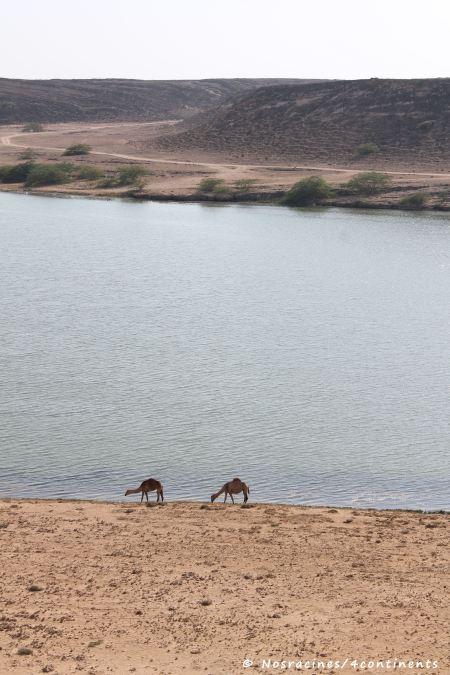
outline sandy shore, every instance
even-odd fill
[[[447,646],[449,581],[448,515],[256,504],[247,508],[222,504],[176,503],[150,508],[135,503],[126,504],[25,500],[0,500],[1,565],[0,574],[0,673],[154,673],[169,675],[199,673],[232,675],[247,672],[278,672],[280,668],[262,669],[262,659],[304,661],[405,659],[438,661],[438,669],[408,668],[402,672],[450,672]],[[334,666],[325,672],[358,672],[348,664],[342,671]],[[243,668],[245,658],[253,660],[253,667]],[[310,667],[309,674],[322,672],[316,667]]]

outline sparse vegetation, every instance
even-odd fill
[[[285,194],[281,201],[282,205],[293,206],[311,206],[319,204],[333,195],[333,191],[331,187],[323,178],[319,177],[311,176],[300,181],[294,184],[290,190]]]
[[[96,187],[103,189],[129,186],[135,188],[142,188],[144,183],[143,179],[148,173],[144,167],[137,165],[129,165],[120,167],[117,173],[112,175],[107,176],[100,180]]]
[[[103,177],[103,173],[98,167],[91,165],[85,165],[77,168],[75,174],[76,178],[83,180],[97,180]]]
[[[434,124],[434,120],[425,120],[417,124],[417,129],[422,132],[426,133],[428,131],[432,128]]]
[[[31,655],[33,654],[33,650],[29,648],[25,647],[21,647],[17,649],[17,654],[21,656],[26,656]]]
[[[0,182],[7,184],[22,183],[26,181],[31,170],[35,165],[31,162],[27,162],[14,165],[8,165],[0,166]]]
[[[198,186],[198,192],[209,193],[214,193],[221,192],[225,186],[225,181],[222,179],[209,178],[205,178],[201,180]]]
[[[37,122],[32,122],[24,125],[22,129],[23,132],[40,132],[44,131],[44,128],[42,124]]]
[[[374,143],[368,142],[370,143],[366,143],[359,145],[356,149],[355,154],[359,157],[366,157],[375,154],[379,152],[378,146]]]
[[[244,179],[239,179],[234,183],[234,187],[238,190],[244,192],[248,191],[253,187],[256,182],[256,179],[242,178]]]
[[[70,156],[87,155],[92,149],[90,145],[81,143],[71,145],[63,152],[63,156]]]
[[[38,153],[32,148],[27,148],[19,155],[19,159],[24,160],[31,160],[35,159],[38,155]]]
[[[113,188],[118,187],[118,180],[116,176],[110,175],[112,176],[107,176],[98,182],[97,187],[101,189]]]
[[[417,192],[410,195],[406,196],[400,200],[400,204],[403,208],[411,210],[420,210],[425,207],[428,200],[428,194]]]
[[[63,164],[33,164],[29,172],[25,182],[25,187],[35,187],[65,183],[70,179],[71,168],[66,166]]]
[[[131,185],[136,186],[141,186],[143,182],[143,177],[147,175],[147,171],[144,167],[137,165],[129,165],[120,167],[118,171],[118,185],[123,186],[127,186]]]
[[[446,202],[450,201],[450,192],[449,188],[444,190],[440,191],[437,196],[438,202],[440,205],[444,205]]]
[[[376,194],[383,191],[391,185],[391,179],[387,174],[373,171],[369,172],[365,172],[357,174],[344,185],[353,193],[367,196]]]

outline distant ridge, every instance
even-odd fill
[[[309,80],[281,79],[224,79],[147,81],[143,80],[110,79],[50,80],[0,79],[0,124],[35,122],[77,122],[162,120],[172,118],[183,118],[218,105],[230,97],[249,92],[261,86],[276,85],[282,83],[301,83]]]
[[[162,150],[222,153],[231,158],[253,158],[262,161],[285,159],[299,163],[314,162],[340,163],[390,161],[402,163],[413,161],[417,164],[434,165],[448,164],[450,160],[450,79],[394,80],[372,79],[348,81],[327,81],[260,88],[239,96],[225,105],[191,120],[191,128],[156,140]],[[356,148],[365,144],[372,144],[378,147],[377,152],[365,160],[358,156]]]

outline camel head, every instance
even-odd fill
[[[125,493],[125,496],[128,496],[129,495],[131,491],[128,489],[127,489]]]
[[[215,502],[214,501],[217,497],[217,495],[216,494],[212,494],[211,497],[211,503]]]

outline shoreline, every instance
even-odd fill
[[[135,501],[130,503],[2,498],[0,502],[0,580],[3,590],[0,600],[0,672],[27,675],[31,672],[54,672],[63,675],[80,671],[94,675],[133,673],[167,675],[226,675],[251,672],[243,667],[245,658],[253,662],[252,672],[264,672],[263,660],[350,661],[340,672],[355,673],[350,660],[408,659],[436,661],[436,675],[448,671],[448,656],[444,639],[450,618],[445,595],[449,559],[447,515],[351,508],[303,507],[249,502],[246,508],[228,503],[171,502],[164,508],[149,508]]]
[[[352,511],[366,511],[372,513],[406,513],[428,515],[450,515],[450,509],[433,509],[429,510],[420,508],[394,507],[381,508],[355,505],[317,504],[294,504],[280,501],[274,502],[254,501],[250,498],[246,505],[241,502],[241,495],[238,495],[234,505],[230,502],[231,506],[244,508],[261,507],[283,507],[297,509],[334,509]],[[53,497],[33,497],[0,496],[0,504],[13,502],[26,503],[34,502],[39,503],[44,502],[70,504],[100,504],[118,506],[141,506],[139,499],[135,500],[122,501],[110,499],[97,498]],[[157,506],[182,505],[188,506],[193,505],[203,506],[211,504],[209,500],[191,499],[165,499],[163,503],[158,503],[151,497],[152,493],[149,493],[149,507]],[[214,503],[220,505],[224,501],[218,501]],[[144,500],[142,506],[147,506]]]
[[[204,195],[195,193],[181,194],[147,193],[143,194],[132,191],[119,192],[61,190],[28,190],[0,186],[0,192],[6,194],[15,194],[29,196],[40,196],[52,198],[79,198],[103,200],[107,201],[118,200],[140,203],[150,202],[165,203],[227,205],[266,206],[278,206],[288,209],[323,209],[330,208],[368,210],[378,211],[385,210],[416,214],[427,214],[431,213],[444,214],[450,212],[450,206],[440,205],[424,206],[418,209],[407,208],[398,203],[376,201],[378,202],[367,202],[360,199],[341,201],[335,199],[327,200],[320,204],[309,206],[284,206],[278,203],[284,192],[277,192],[276,197],[268,195],[268,193],[254,193],[246,195],[232,195],[228,197],[209,195]]]

